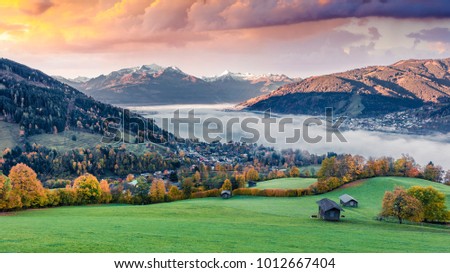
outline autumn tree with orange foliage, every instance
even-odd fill
[[[135,178],[136,177],[132,174],[128,174],[126,178],[127,183],[128,182],[132,182]]]
[[[152,203],[159,203],[164,202],[165,196],[165,185],[164,181],[160,179],[155,179],[157,180],[153,180],[153,181],[150,188],[150,199]]]
[[[387,217],[392,216],[397,218],[401,225],[405,219],[413,222],[419,222],[423,221],[424,217],[424,213],[422,204],[419,200],[412,196],[407,193],[404,189],[400,187],[396,187],[393,192],[387,191],[385,194],[383,199],[381,216]]]
[[[1,173],[0,174],[0,210],[6,209],[8,208],[9,198],[11,191],[11,184],[9,179]]]
[[[397,176],[418,177],[420,173],[420,172],[416,163],[414,159],[411,157],[407,155],[403,155],[403,156],[395,161],[394,164],[395,175]]]
[[[20,208],[20,198],[16,195],[12,193],[12,189],[11,182],[9,178],[0,173],[0,211],[12,209],[16,208]]]
[[[24,164],[20,163],[10,169],[9,178],[11,182],[12,190],[12,194],[18,196],[20,201],[18,205],[22,208],[30,208],[41,207],[46,204],[46,194],[41,182],[37,179],[37,175],[31,168]]]
[[[78,200],[80,204],[94,204],[99,203],[100,198],[102,193],[99,182],[96,177],[90,174],[85,174],[75,179],[74,183],[73,188],[76,189]]]
[[[112,200],[112,196],[111,191],[109,185],[107,181],[103,179],[102,181],[101,179],[99,186],[100,184],[101,194],[100,199],[100,203],[108,203]]]
[[[290,170],[290,177],[299,177],[300,175],[300,170],[295,166],[293,166]]]

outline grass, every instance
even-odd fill
[[[275,179],[262,182],[258,182],[256,188],[261,189],[295,189],[306,188],[318,180],[314,178],[281,178],[279,179]]]
[[[70,130],[57,134],[44,134],[34,135],[28,138],[28,142],[33,143],[37,143],[47,147],[58,151],[63,152],[75,149],[84,148],[86,149],[94,147],[98,145],[106,145],[101,142],[102,140],[102,135],[98,134],[93,134],[85,132],[75,131],[71,131]],[[131,144],[125,144],[127,148],[127,151],[129,151],[139,155],[149,151],[145,144],[133,144],[134,138],[130,136]],[[122,145],[122,143],[115,143],[110,145],[114,147]],[[165,150],[165,148],[157,147],[158,150]],[[72,140],[72,136],[76,136],[76,141]]]
[[[20,128],[19,125],[13,123],[9,123],[2,121],[0,121],[0,156],[2,156],[2,152],[7,148],[12,148],[16,146],[18,142],[19,136],[19,132]]]
[[[92,148],[101,143],[101,135],[82,132],[70,131],[66,131],[58,134],[43,134],[35,135],[28,137],[28,142],[33,143],[37,143],[52,149],[56,149],[58,151],[64,151],[81,148]],[[72,140],[72,136],[76,136],[76,141]]]
[[[393,189],[395,185],[409,187],[414,185],[433,186],[447,195],[447,204],[450,208],[450,187],[417,179],[403,178],[373,178],[354,186],[322,195],[296,198],[237,197],[227,200],[216,198],[198,199],[144,206],[111,205],[103,206],[66,207],[18,212],[12,216],[0,216],[0,251],[5,252],[445,252],[449,252],[450,229],[444,226],[414,225],[381,222],[374,219],[381,207],[381,201],[385,191]],[[335,200],[343,193],[348,193],[360,201],[360,207],[345,209],[343,221],[337,222],[329,222],[310,218],[311,214],[317,214],[316,201],[325,197]]]

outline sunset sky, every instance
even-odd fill
[[[0,0],[0,56],[11,59],[41,70],[50,75],[60,75],[68,77],[101,75],[121,68],[156,63],[163,66],[177,66],[185,72],[198,76],[208,76],[222,73],[225,69],[238,72],[263,73],[283,73],[292,77],[303,77],[339,71],[357,67],[378,64],[384,65],[408,58],[450,58],[450,5],[447,0],[247,0],[15,0]]]

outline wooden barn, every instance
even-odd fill
[[[256,187],[257,186],[257,182],[255,181],[250,181],[252,180],[248,181],[248,185],[249,189],[251,187]]]
[[[228,190],[222,190],[221,192],[221,196],[223,199],[227,199],[231,198],[232,194],[232,192]]]
[[[340,212],[344,210],[335,202],[329,199],[325,198],[316,202],[319,206],[319,218],[324,220],[331,221],[339,221],[340,219]]]
[[[358,201],[356,199],[349,195],[347,194],[345,194],[339,197],[341,205],[347,207],[358,207]]]

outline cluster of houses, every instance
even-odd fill
[[[341,212],[344,211],[342,207],[354,207],[354,208],[358,207],[358,201],[354,198],[347,194],[345,194],[339,197],[340,201],[340,205],[333,201],[327,198],[324,198],[316,202],[319,206],[318,215],[319,218],[324,220],[331,221],[339,221],[341,217]]]

